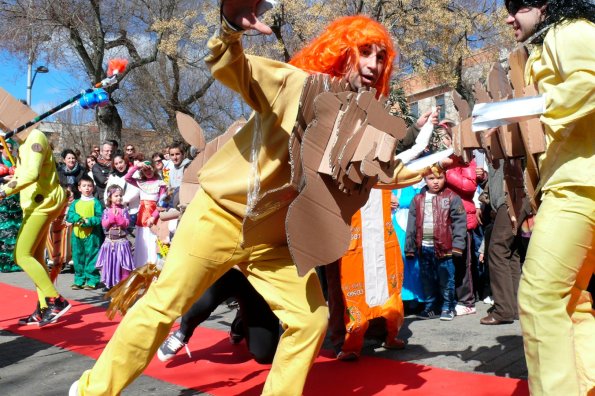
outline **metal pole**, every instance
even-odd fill
[[[32,49],[28,59],[27,72],[27,92],[26,101],[27,105],[31,106],[32,76],[32,62],[33,64]]]

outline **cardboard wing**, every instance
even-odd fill
[[[303,276],[313,267],[330,263],[342,256],[349,244],[351,216],[368,200],[366,195],[354,195],[353,199],[339,190],[331,176],[319,173],[318,169],[342,105],[341,101],[333,93],[322,93],[315,100],[315,108],[316,118],[306,130],[302,144],[302,161],[305,177],[305,184],[301,192],[289,207],[286,219],[287,242],[293,260],[297,267],[299,276]]]
[[[188,143],[195,145],[200,151],[184,172],[180,189],[179,197],[181,206],[187,206],[190,202],[198,190],[200,186],[198,178],[198,172],[216,151],[221,147],[247,122],[243,119],[236,121],[227,129],[225,133],[206,143],[202,129],[196,121],[190,116],[183,113],[177,112],[176,116],[180,133]]]
[[[0,87],[0,127],[3,131],[8,132],[13,130],[38,116],[30,107],[24,104],[12,96],[6,91]],[[29,128],[17,134],[18,139],[24,140],[31,130],[35,128],[35,124]]]

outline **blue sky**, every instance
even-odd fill
[[[32,107],[36,112],[41,113],[75,95],[82,90],[89,88],[90,84],[79,81],[64,70],[61,70],[54,65],[46,64],[45,66],[49,68],[49,73],[38,73],[35,79],[32,90]],[[7,91],[17,99],[26,99],[27,73],[27,66],[26,61],[13,57],[5,51],[0,51],[0,86]],[[37,63],[33,65],[33,71],[38,66],[43,63]]]

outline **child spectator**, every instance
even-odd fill
[[[451,190],[445,187],[445,175],[442,173],[438,175],[431,174],[425,177],[427,185],[420,193],[415,196],[409,210],[409,216],[407,226],[406,255],[412,258],[417,250],[420,261],[421,277],[427,304],[418,317],[424,319],[437,318],[441,306],[440,320],[451,321],[456,314],[455,281],[455,267],[453,261],[453,256],[461,256],[465,248],[466,228],[466,213],[461,198]]]
[[[73,285],[70,287],[74,290],[79,290],[83,288],[86,290],[93,290],[97,288],[100,280],[100,275],[95,266],[100,246],[103,239],[103,235],[100,224],[103,211],[101,202],[93,196],[94,188],[93,180],[85,174],[80,180],[78,184],[78,189],[81,194],[80,198],[73,201],[69,208],[66,218],[66,222],[73,225],[72,238],[71,238],[73,262],[75,275]]]
[[[112,167],[112,171],[108,177],[106,185],[108,186],[113,185],[119,185],[123,190],[123,204],[127,207],[129,216],[131,221],[130,223],[130,227],[134,227],[134,223],[135,225],[140,203],[140,192],[138,188],[126,182],[125,177],[129,169],[128,164],[123,154],[119,153],[113,157]],[[103,197],[103,203],[107,203],[107,190]],[[129,232],[132,234],[134,230],[129,228]]]
[[[134,265],[130,242],[126,239],[127,229],[130,223],[130,218],[127,210],[123,204],[124,191],[119,185],[110,185],[106,191],[106,208],[103,214],[101,222],[106,238],[100,249],[97,260],[96,267],[101,269],[101,280],[105,286],[104,291],[107,291],[124,279],[128,277],[129,273],[134,269]]]
[[[446,186],[461,198],[467,215],[466,249],[461,260],[455,260],[455,291],[457,299],[456,313],[458,316],[476,314],[475,301],[475,294],[473,282],[474,261],[473,250],[473,240],[472,231],[477,228],[478,224],[475,205],[473,198],[477,188],[477,180],[476,163],[473,157],[469,162],[465,162],[459,157],[453,156],[440,161],[440,165],[446,170]],[[452,147],[452,133],[448,120],[440,121],[434,132],[432,143],[430,144],[432,151],[439,151]]]
[[[136,162],[129,170],[125,177],[126,182],[138,187],[140,191],[140,204],[136,222],[136,230],[134,259],[135,269],[150,262],[156,264],[157,256],[157,236],[150,228],[157,223],[159,212],[157,209],[157,204],[167,191],[167,187],[164,182],[157,177],[155,171],[150,161]],[[140,169],[140,179],[138,180],[132,176]]]
[[[78,198],[77,186],[72,184],[67,184],[65,188],[67,199],[67,203],[62,211],[55,220],[51,222],[46,242],[47,267],[53,269],[50,273],[50,280],[55,281],[60,272],[67,270],[73,273],[73,267],[71,241],[72,225],[68,225],[65,220],[69,208],[73,201]]]

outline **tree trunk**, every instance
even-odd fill
[[[96,113],[96,118],[99,130],[100,143],[110,139],[116,140],[117,142],[121,143],[121,138],[122,122],[117,109],[114,105],[110,104],[106,106],[98,109]]]

